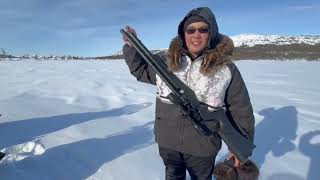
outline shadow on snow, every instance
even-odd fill
[[[115,108],[107,111],[96,112],[78,113],[68,114],[49,117],[45,117],[29,119],[3,123],[0,124],[1,128],[0,133],[1,140],[0,145],[0,149],[27,142],[32,140],[37,137],[60,130],[69,127],[73,125],[82,123],[86,122],[100,118],[105,118],[117,116],[133,114],[151,105],[153,103],[143,103],[141,104],[137,104],[127,105],[119,108]]]
[[[17,179],[29,179],[27,178],[36,179],[63,179],[74,180],[85,179],[97,172],[102,165],[118,158],[123,155],[148,146],[154,144],[153,127],[153,122],[150,122],[143,125],[134,127],[126,131],[120,132],[104,138],[93,138],[59,146],[49,149],[43,154],[39,156],[32,156],[22,160],[14,162],[11,164],[2,164],[0,168],[1,177],[17,177]]]
[[[306,178],[308,180],[318,180],[320,176],[319,168],[320,166],[320,155],[319,157],[320,149],[320,143],[311,143],[312,138],[316,136],[320,136],[320,130],[315,130],[304,134],[300,138],[299,146],[298,147],[301,153],[310,158],[310,163],[308,171]],[[268,180],[290,179],[291,180],[301,180],[305,179],[298,176],[299,175],[281,173],[283,174],[275,174],[268,178]],[[295,163],[297,162],[293,162],[291,163]]]
[[[297,115],[297,109],[293,106],[286,106],[278,109],[272,108],[268,108],[264,109],[259,112],[260,115],[264,116],[263,120],[256,126],[255,131],[255,143],[257,147],[255,149],[252,158],[258,164],[256,165],[260,168],[265,161],[266,155],[271,151],[275,157],[279,157],[284,155],[286,153],[291,151],[295,149],[295,146],[292,141],[296,139],[297,135],[296,134],[298,124]]]
[[[313,130],[315,131],[311,131],[301,136],[299,146],[299,151],[310,158],[310,163],[308,172],[307,177],[308,180],[318,180],[320,176],[319,168],[320,166],[320,143],[311,143],[312,138],[316,136],[320,136],[320,130]]]

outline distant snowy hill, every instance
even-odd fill
[[[300,44],[316,45],[320,45],[320,35],[304,35],[294,36],[274,35],[267,35],[247,34],[239,34],[241,35],[230,36],[233,40],[236,47],[243,46],[247,46],[252,47],[256,45],[264,45],[268,44],[279,45]]]
[[[299,44],[316,45],[320,45],[320,35],[300,35],[296,36],[280,35],[268,35],[248,34],[238,34],[240,35],[230,36],[231,38],[234,42],[235,47],[243,46],[247,46],[252,47],[256,45],[282,45]],[[113,54],[114,56],[118,55],[122,55],[122,50],[119,51]],[[166,50],[166,48],[162,48],[157,50],[151,50],[155,52]]]
[[[233,58],[237,60],[254,60],[259,59],[288,60],[294,59],[315,60],[320,60],[320,35],[300,35],[296,36],[278,35],[268,35],[246,34],[241,34],[239,35],[231,36],[234,42],[235,47],[233,55]],[[110,56],[102,57],[108,59],[122,59],[123,57],[122,50]],[[154,53],[168,49],[163,49],[151,50]]]
[[[320,60],[320,35],[299,35],[295,36],[281,35],[269,35],[247,34],[239,34],[241,35],[230,36],[234,42],[235,47],[233,53],[233,59],[238,60],[258,60],[256,59],[265,60],[267,59],[272,60],[291,60],[295,59],[312,60]],[[38,55],[17,57],[16,59],[35,59],[39,60],[41,59],[50,60],[48,59],[57,60],[70,60],[74,59],[78,60],[95,59],[107,60],[114,59],[124,59],[122,49],[110,55],[102,56],[86,58],[87,57],[69,56],[60,56],[62,57],[54,56],[42,57]],[[0,60],[7,59],[15,59],[15,56],[0,54]],[[166,51],[168,48],[160,48],[151,50],[152,53],[156,53],[160,51]]]

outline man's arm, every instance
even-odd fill
[[[246,135],[250,141],[254,142],[254,133],[255,121],[248,91],[245,84],[240,72],[233,62],[227,65],[231,71],[232,75],[232,79],[226,93],[225,101],[226,109],[227,109],[226,114],[231,122],[235,124],[235,128],[236,127],[240,128],[239,131]],[[235,168],[240,166],[240,161],[236,157],[233,152],[230,152],[227,159],[233,159]]]
[[[248,91],[238,68],[232,63],[228,65],[232,73],[232,79],[226,93],[225,103],[227,110],[227,114],[230,120],[235,122],[238,127],[247,134],[249,139],[253,142],[254,138],[254,133],[255,121],[252,107]]]
[[[232,74],[232,78],[229,86],[226,93],[225,103],[227,110],[227,114],[230,120],[231,119],[240,129],[241,127],[240,131],[245,131],[249,139],[253,142],[254,136],[254,131],[255,121],[248,91],[243,79],[238,68],[232,63],[228,65],[230,69]]]
[[[137,52],[132,46],[128,40],[124,35],[123,38],[125,44],[123,47],[123,52],[125,60],[127,64],[132,75],[136,77],[137,80],[143,82],[155,85],[156,83],[156,74],[154,70],[148,64]],[[136,36],[137,36],[137,34],[133,28],[129,26],[125,26],[125,31],[131,33]]]

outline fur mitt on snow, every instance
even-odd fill
[[[233,160],[226,160],[223,162],[219,163],[215,166],[213,174],[216,179],[217,180],[258,180],[259,174],[259,170],[255,163],[250,160],[236,168],[236,167],[233,166],[234,162]]]

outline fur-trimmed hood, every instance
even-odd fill
[[[232,54],[234,47],[233,41],[230,37],[219,34],[220,35],[219,42],[214,49],[208,49],[202,54],[203,60],[202,64],[201,65],[200,72],[204,75],[214,74],[216,72],[222,67],[231,61],[230,57]],[[181,63],[181,56],[186,55],[186,51],[182,46],[182,42],[181,38],[177,35],[171,42],[169,47],[168,54],[170,60],[169,65],[169,69],[172,71],[177,71],[180,69]]]
[[[169,65],[169,69],[173,71],[178,71],[181,65],[181,57],[188,54],[188,53],[184,37],[184,25],[187,19],[192,16],[196,15],[202,17],[208,24],[210,29],[209,32],[210,33],[208,45],[206,50],[200,56],[204,58],[201,66],[200,71],[203,75],[213,74],[222,67],[228,62],[231,61],[229,57],[232,53],[234,47],[233,42],[230,38],[219,33],[218,26],[215,17],[210,8],[206,7],[200,7],[192,10],[185,16],[179,24],[178,29],[178,36],[174,38],[171,42],[168,52],[169,58],[170,60]]]
[[[219,35],[219,29],[214,15],[210,8],[206,7],[200,7],[198,8],[192,9],[182,20],[179,24],[178,27],[178,36],[183,40],[181,45],[187,50],[186,45],[184,41],[184,25],[187,20],[188,19],[192,16],[197,16],[201,17],[208,23],[209,27],[209,31],[210,35],[207,49],[214,49],[221,39],[221,35]]]

